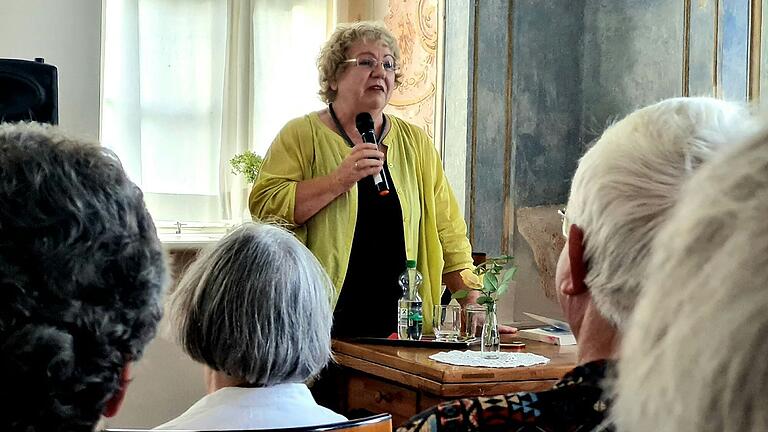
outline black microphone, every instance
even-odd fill
[[[376,139],[373,119],[370,113],[366,112],[358,113],[355,119],[356,127],[362,138],[363,142],[375,144],[378,146]],[[385,196],[389,194],[389,188],[382,167],[382,171],[372,176],[378,192],[379,196]]]

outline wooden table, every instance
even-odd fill
[[[348,411],[361,409],[375,413],[388,412],[393,415],[393,424],[398,425],[419,412],[442,401],[463,397],[499,394],[521,391],[538,391],[550,388],[568,371],[576,365],[576,346],[563,347],[525,340],[526,347],[523,351],[542,355],[551,359],[547,365],[515,368],[482,368],[455,366],[430,360],[429,356],[442,350],[430,348],[421,348],[360,344],[336,340],[332,344],[335,358],[344,370],[343,387],[341,406]]]

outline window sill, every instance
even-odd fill
[[[234,228],[234,224],[224,222],[217,223],[182,222],[160,221],[157,224],[158,236],[165,249],[170,251],[179,250],[197,250],[217,242],[232,229]]]
[[[165,249],[170,251],[179,250],[200,249],[217,242],[226,234],[222,232],[223,233],[213,233],[209,234],[197,233],[187,233],[177,234],[159,233],[158,236]]]

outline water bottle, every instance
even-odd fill
[[[407,291],[404,289],[404,294],[398,301],[398,325],[397,330],[399,340],[408,340],[408,317],[410,309],[410,302]]]
[[[399,276],[399,283],[403,291],[403,295],[398,302],[398,335],[400,339],[420,340],[422,336],[423,326],[423,319],[422,300],[419,294],[419,290],[422,280],[422,275],[416,268],[416,261],[408,259],[405,271]]]

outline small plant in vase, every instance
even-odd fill
[[[252,151],[248,150],[244,152],[236,155],[229,161],[232,168],[232,173],[243,175],[249,184],[254,184],[257,178],[263,162],[263,158]]]
[[[257,180],[263,161],[262,157],[249,150],[248,150],[240,154],[235,155],[229,162],[232,168],[231,172],[236,175],[242,175],[248,184],[252,186]],[[251,220],[251,215],[246,206],[245,210],[243,208],[242,220]],[[244,202],[247,202],[247,191],[243,191]]]
[[[502,255],[497,257],[490,258],[473,269],[464,269],[460,274],[464,283],[468,288],[457,291],[451,296],[456,299],[462,299],[467,297],[471,291],[479,291],[481,295],[476,299],[477,304],[484,306],[486,310],[486,317],[483,327],[481,338],[481,351],[492,356],[500,350],[500,343],[496,305],[498,298],[508,290],[510,283],[513,279],[517,270],[513,263],[514,257],[507,255]]]

